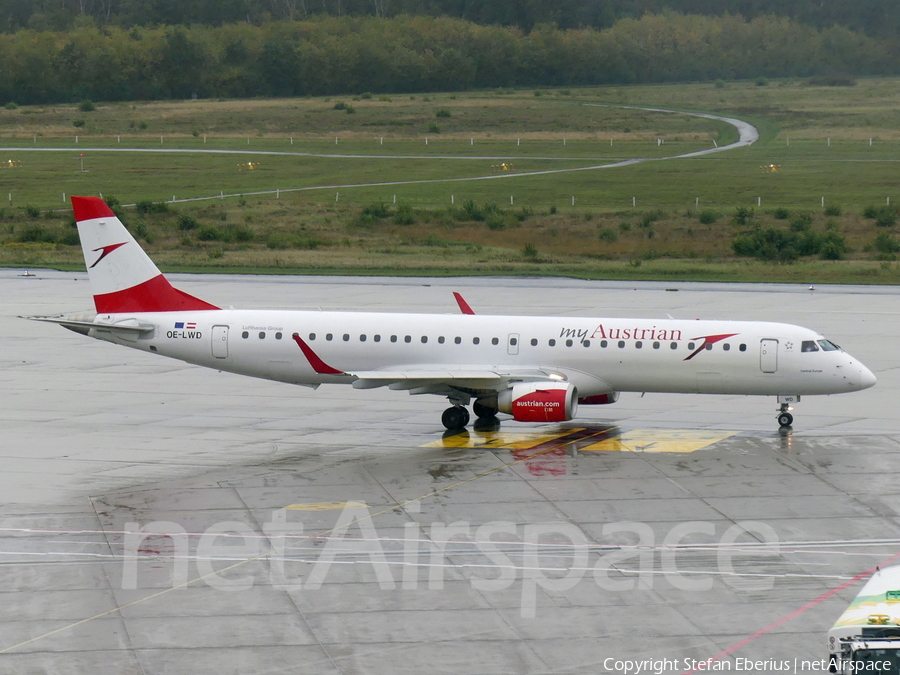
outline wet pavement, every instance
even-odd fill
[[[900,288],[679,284],[496,279],[359,279],[175,276],[176,286],[222,306],[456,312],[451,290],[459,290],[478,313],[781,320],[814,328],[855,355],[880,378],[876,387],[856,394],[806,398],[796,406],[793,431],[778,432],[772,398],[626,394],[613,406],[581,407],[579,418],[564,424],[541,425],[510,422],[448,435],[440,424],[441,398],[323,386],[317,391],[210,371],[85,338],[57,327],[15,318],[90,308],[86,275],[37,271],[34,278],[0,270],[0,421],[0,673],[625,673],[628,661],[652,660],[660,672],[688,673],[706,658],[736,671],[751,661],[771,661],[754,670],[772,673],[783,660],[808,673],[827,655],[825,633],[863,584],[851,580],[900,553],[900,422],[896,417]]]

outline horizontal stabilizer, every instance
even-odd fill
[[[60,325],[75,332],[85,335],[92,329],[116,333],[133,338],[142,334],[152,333],[156,327],[149,324],[142,324],[133,319],[113,324],[109,324],[80,320],[75,320],[64,317],[20,317],[32,320],[53,323]]]

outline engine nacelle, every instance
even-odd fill
[[[615,403],[619,397],[619,392],[609,392],[609,393],[579,398],[578,403],[582,405],[603,405]]]
[[[573,384],[566,382],[522,382],[514,385],[510,388],[498,394],[498,410],[512,415],[515,420],[527,422],[556,422],[571,420],[577,412],[577,389]]]

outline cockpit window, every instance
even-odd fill
[[[823,351],[832,351],[841,350],[838,346],[828,340],[822,339],[817,341],[819,345]]]
[[[815,352],[819,351],[819,347],[817,346],[816,341],[809,340],[807,341],[803,341],[801,347],[801,352]]]

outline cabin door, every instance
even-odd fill
[[[217,325],[212,327],[212,336],[211,341],[212,355],[216,358],[224,359],[228,357],[228,334],[229,326]]]
[[[760,343],[760,367],[763,373],[775,373],[777,370],[778,344],[778,340],[772,339],[762,339]]]

